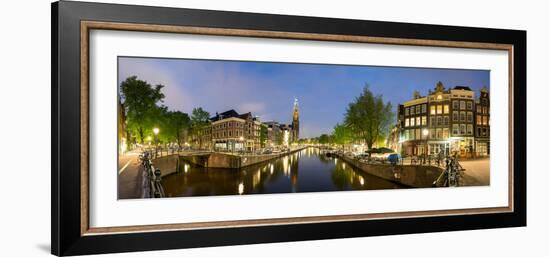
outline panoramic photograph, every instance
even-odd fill
[[[129,199],[260,194],[428,188],[450,188],[490,185],[490,71],[486,70],[293,63],[223,60],[186,59],[120,56],[118,60],[117,103],[118,158],[117,179],[118,199]]]

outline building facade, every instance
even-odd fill
[[[226,152],[238,152],[245,151],[252,152],[267,148],[278,146],[288,146],[299,138],[299,113],[297,100],[295,99],[292,118],[292,124],[281,124],[274,121],[262,123],[258,117],[253,116],[250,112],[242,114],[237,113],[234,109],[222,113],[218,113],[213,117],[209,119],[209,124],[199,131],[192,132],[191,143],[193,149],[210,150]],[[264,130],[262,137],[262,126]]]
[[[421,96],[419,92],[415,92],[413,99],[404,103],[398,107],[398,124],[401,128],[400,140],[403,154],[410,155],[436,154],[440,152],[457,154],[464,157],[472,157],[480,153],[488,154],[489,136],[488,91],[481,91],[480,99],[476,100],[475,93],[468,87],[462,86],[446,89],[442,83],[438,82],[434,90],[430,90],[427,96]],[[481,135],[485,131],[485,137],[479,137],[476,130],[474,134],[474,127],[478,128]],[[475,121],[476,119],[482,119],[479,126]],[[480,115],[477,111],[479,105]],[[483,123],[484,118],[487,122]]]
[[[490,102],[488,90],[485,87],[480,90],[480,97],[476,101],[476,107],[475,138],[475,147],[477,156],[485,156],[490,154]]]

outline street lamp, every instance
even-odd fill
[[[154,140],[155,138],[155,154],[156,154],[158,147],[158,134],[160,130],[158,129],[160,128],[155,127],[154,129],[153,127],[154,138],[155,136]]]
[[[426,161],[428,149],[428,140],[429,130],[425,128],[424,128],[422,132],[423,135],[425,139],[424,156],[424,164]]]

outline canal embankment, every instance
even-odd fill
[[[342,155],[337,155],[339,159],[340,159],[360,170],[371,175],[397,183],[408,187],[421,188],[432,187],[433,182],[443,173],[443,169],[435,166],[411,165],[402,165],[380,164],[367,163]]]

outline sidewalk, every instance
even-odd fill
[[[478,158],[471,160],[463,160],[459,162],[465,170],[463,172],[463,176],[461,182],[461,186],[486,186],[490,185],[490,158]]]

